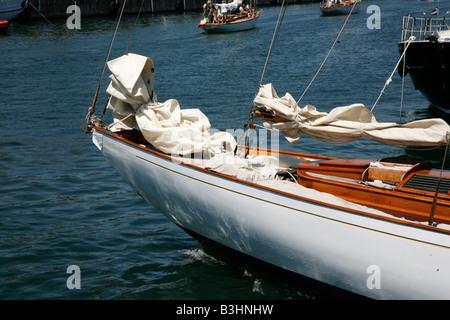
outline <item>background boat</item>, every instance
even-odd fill
[[[260,11],[256,9],[254,5],[249,5],[241,14],[240,7],[244,1],[240,0],[234,0],[233,2],[226,4],[211,4],[213,10],[209,17],[203,17],[201,21],[199,22],[198,27],[203,29],[205,32],[218,33],[234,32],[248,30],[255,28],[258,19],[260,15]],[[221,10],[223,6],[225,8],[222,14]]]
[[[0,1],[0,20],[5,20],[9,21],[15,18],[21,13],[22,13],[28,4],[28,0],[24,1],[25,0],[4,0]]]
[[[221,33],[241,31],[248,30],[255,28],[257,23],[257,19],[259,18],[259,11],[257,11],[253,17],[247,18],[242,18],[231,21],[224,23],[202,23],[198,26],[204,30],[204,31],[209,32]]]
[[[323,15],[346,15],[350,13],[350,12],[355,13],[359,12],[358,11],[359,7],[358,7],[361,2],[361,0],[324,0],[320,5],[320,9]]]

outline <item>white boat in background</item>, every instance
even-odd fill
[[[136,192],[178,226],[200,241],[204,241],[247,256],[291,274],[298,275],[362,296],[377,299],[450,299],[450,171],[431,169],[427,163],[412,164],[402,160],[344,159],[241,145],[229,131],[210,133],[210,120],[198,109],[182,109],[174,98],[158,103],[154,88],[154,64],[150,58],[130,53],[106,63],[111,72],[107,93],[110,97],[104,111],[109,110],[114,120],[109,125],[95,115],[96,95],[87,115],[84,129],[92,134],[93,143],[117,172]],[[297,143],[304,132],[320,140],[335,142],[351,141],[363,137],[387,144],[422,147],[439,146],[449,146],[450,126],[441,119],[426,119],[403,124],[379,123],[365,106],[358,104],[335,108],[328,113],[318,111],[311,105],[301,108],[289,93],[279,98],[271,84],[261,86],[254,100],[251,115],[261,119],[266,129],[279,130],[290,142]],[[250,121],[247,129],[254,127]]]
[[[347,15],[351,12],[354,13],[358,12],[359,6],[361,2],[361,0],[324,0],[320,5],[320,9],[323,15]]]
[[[0,3],[0,20],[3,20],[10,21],[15,18],[21,13],[24,11],[28,4],[28,0],[1,0]]]
[[[230,3],[224,3],[218,4],[208,2],[209,10],[206,11],[198,25],[198,27],[203,29],[205,32],[216,33],[221,33],[241,31],[247,30],[255,28],[260,14],[260,11],[256,9],[254,5],[243,5],[243,0],[234,0]]]

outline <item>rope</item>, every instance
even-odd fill
[[[280,12],[278,18],[276,26],[272,39],[268,54],[266,60],[260,82],[260,87],[262,84],[263,80],[270,58],[274,45],[280,29],[281,23],[284,17],[285,13],[287,9],[287,5],[284,8],[285,0],[283,0],[283,1]],[[283,6],[284,10],[283,12]]]
[[[137,16],[133,30],[130,36],[130,38],[126,49],[125,54],[127,54],[135,31],[137,26],[138,21],[142,10],[144,3],[145,0],[142,0],[142,2]]]
[[[434,197],[429,219],[428,224],[431,226],[433,223],[434,216],[437,203],[437,199],[439,191],[441,181],[442,177],[442,172],[443,172],[449,145],[450,141],[450,134],[448,131],[447,134],[447,143],[446,147],[439,177],[436,187],[435,195]]]
[[[118,29],[127,0],[125,0],[123,4],[122,9],[119,16],[115,31],[113,35],[107,55],[105,63],[102,72],[96,92],[92,105],[89,110],[89,112],[86,118],[88,120],[90,117],[95,111],[95,106],[97,99],[102,80],[104,75],[109,58]]]
[[[32,8],[43,18],[50,24],[53,25],[38,9],[30,2],[28,2],[29,6],[30,4]]]
[[[328,53],[318,70],[313,78],[303,93],[300,98],[297,102],[297,104],[301,101],[304,96],[309,89],[312,84],[320,72],[325,63],[330,55],[335,46],[343,31],[354,9],[356,5],[356,2],[352,7],[352,8],[347,17],[338,35]]]
[[[402,114],[403,101],[404,93],[404,87],[405,79],[406,73],[405,75],[406,61],[406,56],[403,60],[402,75],[402,82],[401,95],[400,110],[399,119],[399,123],[401,122]]]
[[[270,46],[264,67],[259,86],[258,91],[262,84],[264,77],[270,58],[276,39],[278,35],[282,20],[283,20],[287,8],[287,4],[285,7],[285,0],[283,0],[279,15]],[[253,103],[246,122],[244,126],[244,130],[247,128],[251,120],[252,120],[255,109],[255,103]]]
[[[109,130],[114,126],[120,124],[131,116],[133,116],[133,114],[131,113],[129,114],[122,119],[116,122],[112,123],[105,128],[108,130]]]
[[[392,82],[392,78],[400,63],[404,57],[409,46],[411,42],[415,40],[415,38],[416,37],[412,36],[407,40],[407,44],[402,54],[395,67],[390,76],[387,80],[376,101],[370,111],[372,112],[382,95],[384,94],[385,90],[390,83]]]
[[[278,18],[272,39],[269,49],[265,64],[263,70],[258,89],[258,93],[259,91],[260,86],[261,87],[264,77],[270,58],[276,40],[279,32],[282,21],[284,18],[285,13],[287,9],[287,4],[285,7],[285,0],[283,0]],[[253,101],[252,107],[250,111],[245,124],[244,125],[244,133],[239,137],[238,141],[238,145],[239,145],[242,139],[246,134],[247,129],[250,123],[253,118],[254,110],[255,112],[256,106],[254,102]],[[250,145],[248,145],[248,150],[249,152]]]

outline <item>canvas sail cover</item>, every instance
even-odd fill
[[[233,11],[238,9],[239,7],[243,2],[243,0],[234,0],[230,3],[227,3],[217,4],[218,7],[219,5],[221,9],[227,11]]]
[[[137,126],[147,141],[160,151],[174,155],[186,155],[194,153],[206,153],[213,155],[222,151],[225,145],[227,150],[234,150],[236,142],[233,136],[226,132],[210,133],[210,124],[208,118],[198,109],[182,109],[176,99],[170,99],[162,103],[157,102],[154,86],[154,65],[151,59],[144,56],[129,53],[116,59],[109,61],[107,65],[111,72],[110,83],[106,91],[111,96],[107,107],[113,114],[113,123],[109,130],[114,132],[133,129]]]
[[[389,145],[416,146],[434,146],[445,145],[450,134],[450,127],[445,121],[439,118],[419,120],[404,124],[377,122],[375,116],[362,104],[355,104],[335,108],[328,113],[318,111],[314,106],[310,105],[300,108],[292,96],[288,92],[280,99],[271,83],[262,86],[254,100],[255,105],[261,109],[269,112],[273,115],[281,117],[286,120],[277,122],[263,120],[264,125],[268,130],[277,129],[292,143],[297,143],[304,132],[319,140],[334,142],[346,142],[365,137]]]

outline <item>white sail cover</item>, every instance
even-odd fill
[[[300,108],[292,96],[288,93],[280,99],[271,83],[261,87],[254,101],[255,105],[261,109],[270,112],[275,116],[279,116],[287,120],[286,122],[262,121],[267,129],[279,129],[290,143],[297,143],[304,132],[317,139],[334,142],[345,142],[364,137],[389,145],[416,146],[434,146],[445,145],[450,134],[450,127],[445,121],[439,118],[414,121],[406,124],[386,123],[378,123],[373,115],[363,104],[355,104],[335,108],[328,113],[318,112],[314,106],[310,105]]]
[[[114,121],[110,129],[114,132],[131,129],[138,126],[146,140],[159,150],[172,155],[186,155],[194,153],[200,153],[212,155],[222,152],[226,145],[226,151],[234,150],[236,142],[233,136],[226,132],[218,132],[210,135],[210,124],[208,118],[198,109],[181,109],[177,100],[171,99],[163,103],[157,102],[156,95],[154,91],[154,68],[153,61],[149,58],[139,55],[129,53],[107,63],[111,72],[110,81],[107,91],[111,97],[107,107],[112,112]]]
[[[216,5],[220,6],[221,10],[231,11],[235,10],[242,4],[243,0],[234,0],[230,3],[226,3],[218,4]]]

